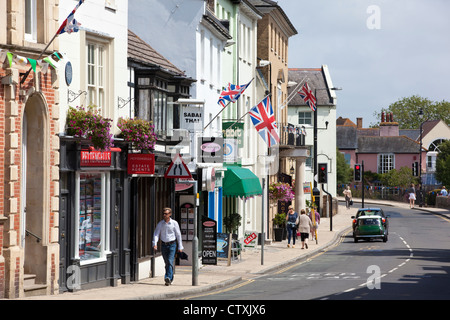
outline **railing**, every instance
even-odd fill
[[[305,139],[306,133],[303,127],[296,127],[291,124],[287,124],[289,125],[282,127],[281,133],[280,142],[281,145],[290,146],[305,146]]]
[[[28,230],[26,230],[26,236],[31,236],[37,239],[35,240],[39,243],[42,239],[40,237]]]

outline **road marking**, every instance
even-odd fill
[[[409,249],[410,253],[409,258],[404,261],[404,262],[400,264],[396,267],[381,275],[374,280],[380,280],[380,279],[385,277],[386,276],[390,273],[392,273],[396,271],[410,261],[413,256],[413,250],[410,246],[405,240],[404,238],[397,234],[397,236],[401,239],[405,246]],[[367,287],[373,283],[371,282],[367,282],[360,284],[359,287]],[[355,288],[351,288],[344,291],[342,292],[347,293],[352,291],[356,289]],[[372,248],[374,247],[369,247],[369,250],[373,250]]]

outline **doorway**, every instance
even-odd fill
[[[47,256],[46,251],[49,237],[47,224],[49,211],[49,179],[50,173],[48,169],[48,154],[50,137],[48,137],[48,131],[46,105],[40,94],[33,94],[26,102],[23,116],[22,129],[22,141],[21,150],[22,154],[21,165],[21,241],[20,245],[24,251],[24,273],[35,275],[35,279],[36,283],[45,284],[47,281]]]

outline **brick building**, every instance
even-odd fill
[[[0,200],[0,298],[16,298],[37,293],[42,294],[54,294],[58,289],[58,281],[59,247],[58,242],[59,140],[56,134],[59,114],[58,78],[54,68],[42,60],[51,56],[57,49],[58,42],[56,40],[46,49],[58,27],[57,0],[38,1],[34,0],[21,1],[7,0],[0,3]]]

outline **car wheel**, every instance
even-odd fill
[[[354,242],[357,243],[358,242],[358,238],[354,237]]]
[[[388,237],[386,234],[383,238],[383,242],[387,242],[388,241]]]

